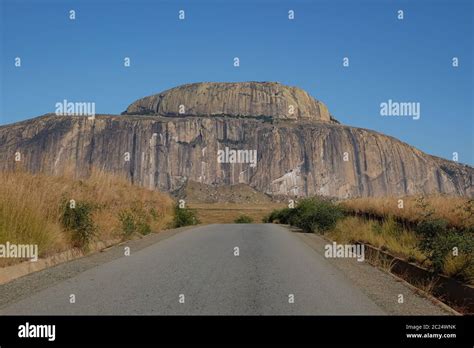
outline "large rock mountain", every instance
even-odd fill
[[[131,104],[122,115],[97,115],[94,120],[79,116],[58,116],[49,114],[26,121],[0,127],[0,169],[11,169],[20,166],[30,171],[57,174],[73,169],[78,175],[87,175],[93,167],[124,174],[134,183],[154,189],[177,191],[190,180],[208,185],[246,184],[261,192],[273,195],[309,196],[317,194],[341,198],[367,196],[400,195],[442,193],[474,197],[474,168],[454,162],[428,155],[396,139],[373,131],[341,125],[329,113],[325,105],[314,99],[301,89],[268,82],[247,82],[243,83],[201,83],[185,85],[139,100]],[[219,163],[218,150],[231,150],[256,150],[256,166],[249,163]]]
[[[131,104],[123,114],[131,115],[144,114],[151,114],[174,117],[179,116],[200,116],[259,117],[267,117],[275,119],[310,120],[330,121],[330,115],[325,105],[313,98],[303,90],[298,88],[285,86],[274,82],[259,83],[253,82],[244,82],[240,83],[197,83],[180,86],[166,91],[162,93],[142,98]]]

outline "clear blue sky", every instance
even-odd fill
[[[54,104],[63,100],[96,102],[96,113],[121,113],[133,100],[180,84],[201,81],[274,81],[301,87],[326,104],[333,115],[345,124],[372,129],[394,136],[430,154],[451,159],[453,152],[459,152],[459,162],[474,164],[473,53],[473,0],[398,1],[370,0],[363,1],[257,0],[221,1],[195,0],[143,1],[137,0],[119,1],[81,0],[77,1],[0,0],[1,4],[1,59],[0,124],[7,124],[55,111]],[[380,116],[380,103],[388,100],[421,102],[421,118],[415,121],[410,118]],[[67,14],[70,9],[76,10],[76,21],[70,21]],[[453,56],[459,57],[459,67],[455,69],[450,65]],[[14,68],[14,59],[18,55],[22,60],[22,68]],[[131,68],[123,68],[123,58],[131,57]],[[350,68],[342,68],[342,58],[350,57]],[[397,20],[397,9],[404,9],[405,20]],[[233,57],[240,57],[241,68],[233,68]],[[185,21],[177,20],[180,8],[186,11]],[[287,18],[289,9],[295,10],[295,21]]]

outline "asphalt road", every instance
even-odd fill
[[[143,314],[157,315],[164,314],[235,314],[239,315],[292,314],[330,315],[335,314],[386,314],[384,310],[363,293],[359,287],[321,255],[312,249],[293,233],[281,226],[269,224],[229,224],[202,226],[184,231],[137,251],[132,248],[130,256],[123,256],[91,268],[76,275],[25,297],[0,309],[0,314]],[[70,303],[71,294],[75,295],[75,303]],[[237,246],[240,255],[234,255]]]

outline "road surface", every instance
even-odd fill
[[[72,277],[22,297],[14,303],[9,303],[0,308],[0,314],[85,314],[92,315],[96,314],[195,315],[277,315],[281,314],[334,315],[364,314],[382,315],[387,313],[327,259],[307,245],[301,238],[284,227],[271,224],[228,224],[201,226],[184,231],[136,251],[131,247],[129,256],[122,256],[78,273]],[[74,267],[76,260],[69,263],[68,267]],[[124,249],[123,245],[114,248]]]

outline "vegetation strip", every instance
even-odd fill
[[[169,195],[132,185],[124,178],[93,169],[91,175],[84,179],[77,178],[73,175],[53,176],[27,173],[21,170],[0,173],[0,244],[31,244],[37,247],[40,260],[75,248],[81,248],[85,253],[98,242],[118,239],[123,240],[172,227],[173,211],[173,202]],[[0,258],[0,268],[22,262],[25,258]]]

